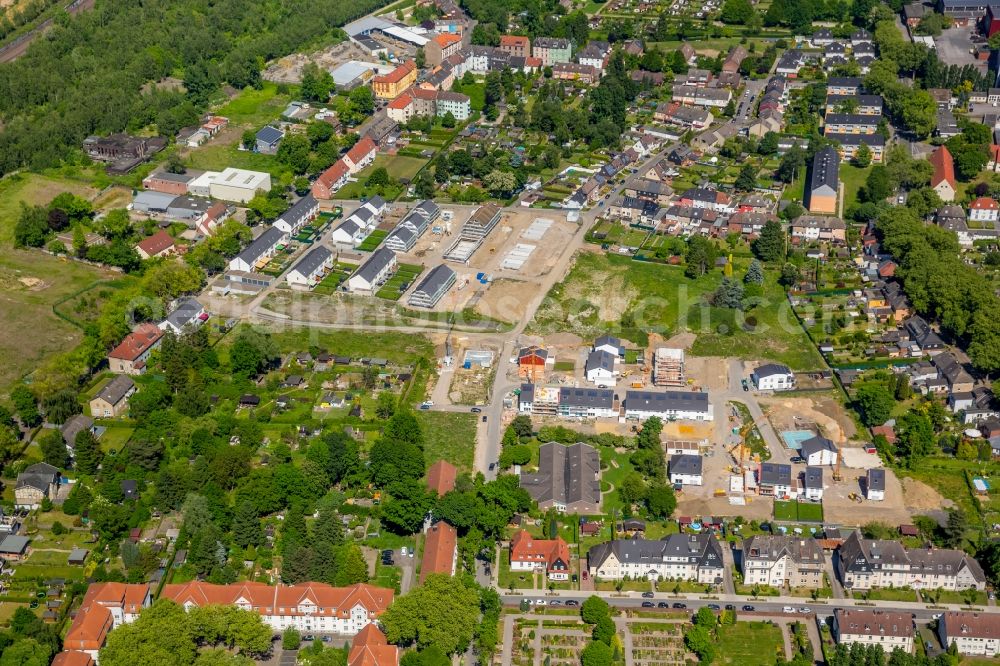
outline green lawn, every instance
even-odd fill
[[[218,109],[215,113],[228,118],[233,125],[263,125],[277,118],[292,99],[291,95],[280,95],[277,91],[277,84],[264,81],[261,90],[246,88],[230,101]]]
[[[778,656],[783,656],[783,642],[780,629],[776,626],[765,622],[739,622],[735,624],[720,627],[717,643],[719,656],[718,663],[739,666],[772,666]]]
[[[314,346],[327,351],[332,354],[349,356],[353,358],[368,357],[377,357],[386,358],[393,362],[411,364],[422,358],[430,358],[433,354],[433,346],[425,336],[390,331],[377,333],[344,330],[334,332],[313,328],[272,330],[272,337],[278,347],[283,353],[305,351]],[[229,340],[236,339],[230,334]]]
[[[378,247],[388,234],[387,230],[375,229],[370,234],[357,248],[359,251],[368,252],[373,252]]]
[[[134,430],[134,427],[122,424],[107,428],[100,438],[101,449],[108,453],[112,450],[121,451],[129,440]]]
[[[915,591],[911,589],[894,588],[896,589],[885,588],[887,589],[875,589],[867,592],[867,600],[898,601],[906,601],[910,602],[917,601],[917,596]],[[856,591],[852,593],[855,599],[865,599],[866,592]]]
[[[685,277],[683,267],[635,261],[623,256],[586,253],[578,255],[570,274],[549,292],[529,326],[529,333],[543,335],[558,332],[572,332],[586,339],[611,331],[629,339],[644,340],[646,332],[656,332],[668,337],[685,329],[698,334],[692,349],[693,355],[773,359],[800,370],[820,367],[821,359],[794,317],[783,291],[777,283],[778,273],[767,269],[763,302],[747,313],[710,307],[706,299],[721,282],[723,271],[716,269],[694,280]],[[749,259],[735,257],[734,276],[738,278],[745,272]],[[628,330],[613,325],[629,314],[635,325]]]
[[[452,463],[462,472],[472,472],[477,428],[477,415],[472,413],[427,411],[419,410],[414,412],[422,428],[425,441],[425,460],[428,466],[441,459]]]
[[[192,168],[206,170],[221,171],[228,167],[232,167],[269,173],[274,178],[280,178],[282,173],[291,171],[287,166],[278,162],[276,156],[240,150],[237,143],[227,143],[220,140],[214,140],[204,145],[190,151],[187,161]]]
[[[822,522],[823,516],[822,505],[808,502],[786,501],[774,500],[774,517],[776,521],[791,522]]]
[[[377,297],[389,300],[398,300],[402,295],[406,288],[419,276],[423,269],[421,266],[414,265],[400,264],[397,271],[383,286],[376,294]]]
[[[848,162],[842,162],[840,166],[840,177],[844,185],[844,210],[856,202],[858,193],[871,170],[871,167],[861,169],[852,165]]]

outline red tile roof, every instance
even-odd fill
[[[146,584],[131,585],[120,583],[105,583],[90,586],[64,641],[64,647],[68,650],[97,650],[102,647],[107,635],[113,627],[114,620],[110,608],[122,608],[127,613],[136,614],[142,608],[142,604],[148,594],[149,588]]]
[[[348,151],[346,155],[353,163],[357,164],[361,162],[368,154],[377,150],[377,146],[368,135],[361,139]]]
[[[352,608],[361,604],[371,617],[377,617],[392,603],[394,590],[362,584],[339,588],[322,583],[309,582],[291,586],[270,586],[263,583],[247,582],[228,585],[218,585],[194,581],[189,583],[165,585],[161,597],[171,599],[182,605],[187,604],[202,606],[210,604],[242,604],[254,607],[263,614],[280,614],[298,616],[303,614],[299,609],[300,604],[310,602],[319,609],[311,611],[312,615],[348,618]]]
[[[373,79],[373,83],[396,83],[400,81],[416,69],[414,61],[407,61],[393,70],[386,75],[378,76]]]
[[[539,57],[531,56],[525,58],[525,66],[537,68],[542,66],[542,61]]]
[[[146,238],[137,244],[137,248],[150,257],[156,256],[168,250],[175,245],[175,240],[165,231],[161,230],[156,233]]]
[[[350,170],[342,159],[336,162],[318,176],[316,182],[324,186],[329,189],[342,178],[348,174]]]
[[[522,530],[517,533],[511,541],[510,550],[510,556],[511,562],[530,562],[540,564],[545,564],[546,568],[551,570],[556,562],[561,561],[567,568],[570,563],[570,558],[568,546],[562,538],[558,537],[553,540],[534,539],[527,531]]]
[[[93,658],[88,653],[77,651],[64,651],[57,654],[52,662],[51,666],[94,666]]]
[[[455,566],[457,535],[456,529],[444,521],[439,521],[428,530],[425,541],[419,582],[423,583],[427,576],[434,573],[453,574]]]
[[[348,659],[348,666],[397,666],[399,661],[398,647],[388,644],[386,637],[375,624],[368,624],[351,640],[351,648]]]
[[[989,197],[977,197],[970,205],[970,209],[985,210],[997,210],[1000,206],[995,200]]]
[[[929,161],[934,168],[931,183],[931,187],[935,187],[941,183],[947,181],[953,189],[957,187],[952,156],[947,147],[942,145],[930,156]]]
[[[461,38],[457,35],[448,33],[436,35],[433,39],[441,48],[446,48],[461,41]]]
[[[500,41],[500,47],[509,46],[516,46],[527,47],[531,44],[529,38],[525,36],[507,35],[502,35]]]
[[[440,496],[454,489],[457,475],[457,468],[448,462],[443,460],[439,460],[432,465],[428,470],[427,475],[427,482],[429,489],[435,492]]]
[[[162,338],[163,333],[155,324],[143,323],[138,326],[110,353],[108,357],[129,361],[134,361],[157,343]]]
[[[413,97],[420,99],[433,101],[437,99],[438,90],[434,89],[415,88],[411,90]]]
[[[396,109],[405,109],[413,102],[413,98],[407,93],[403,93],[391,101],[388,105],[389,108]]]

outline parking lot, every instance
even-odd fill
[[[971,39],[972,27],[953,27],[943,31],[941,35],[935,38],[936,51],[939,58],[944,64],[961,66],[972,65],[986,72],[987,62],[978,60],[974,56],[971,51],[974,45]]]

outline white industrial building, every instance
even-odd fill
[[[230,167],[221,172],[207,171],[196,178],[188,185],[189,194],[239,203],[247,203],[259,192],[268,192],[271,188],[271,178],[269,173],[238,169]]]

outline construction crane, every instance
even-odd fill
[[[730,454],[735,458],[733,451],[738,447],[740,451],[739,460],[739,473],[743,474],[743,466],[745,458],[745,454],[748,447],[746,442],[749,435],[755,427],[755,423],[751,420],[743,425],[739,431],[739,435],[740,441],[730,450]]]

